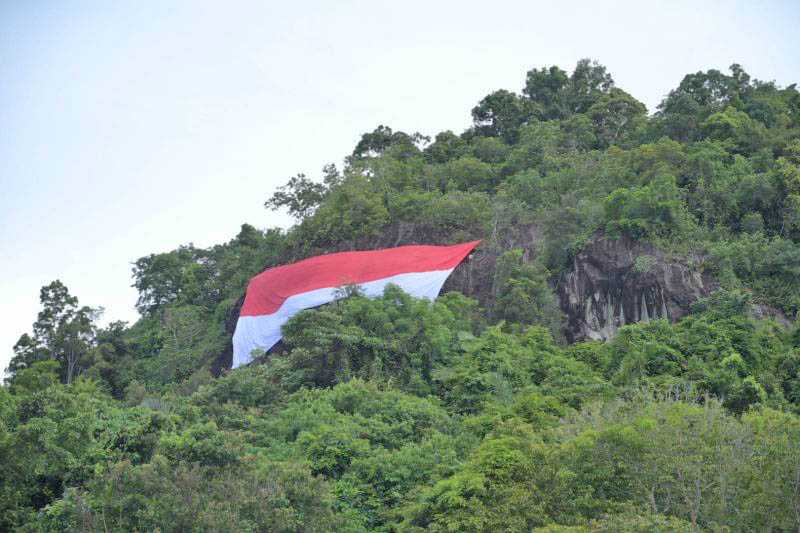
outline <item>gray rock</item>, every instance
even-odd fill
[[[606,340],[614,336],[618,329],[625,324],[664,318],[674,322],[687,314],[692,303],[716,289],[717,283],[695,265],[700,264],[700,256],[673,257],[647,243],[635,241],[625,236],[616,239],[597,233],[575,257],[572,267],[564,276],[557,287],[562,309],[567,317],[566,337],[571,342],[587,339]]]

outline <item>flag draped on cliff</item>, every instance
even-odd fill
[[[459,263],[477,246],[480,240],[449,246],[412,245],[380,250],[336,253],[312,257],[292,264],[271,268],[252,278],[249,284],[233,338],[233,369],[252,361],[252,350],[268,350],[280,340],[282,326],[299,311],[331,302],[342,294],[341,287],[356,284],[367,297],[380,296],[387,284],[395,284],[411,295],[420,298],[435,299],[448,277]]]

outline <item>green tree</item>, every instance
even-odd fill
[[[535,106],[537,118],[545,120],[564,119],[575,113],[586,113],[602,95],[607,94],[614,85],[613,79],[604,66],[588,59],[581,59],[577,64],[571,76],[567,77],[567,73],[555,66],[549,68],[533,69],[528,71],[524,93],[532,102]]]
[[[526,123],[533,114],[533,109],[529,101],[509,91],[501,90],[492,93],[483,98],[476,107],[472,109],[473,120],[477,133],[482,136],[491,137],[499,137],[509,143],[514,143],[518,136],[519,127]]]
[[[34,337],[24,334],[14,346],[15,355],[10,362],[7,372],[10,376],[9,381],[13,382],[16,373],[38,361],[52,359],[59,361],[62,380],[69,384],[86,366],[86,358],[95,341],[96,322],[103,310],[85,306],[79,308],[78,299],[70,294],[66,286],[57,280],[41,288],[40,301],[42,307],[33,326]]]
[[[563,316],[560,310],[556,295],[548,283],[550,276],[548,271],[536,261],[524,261],[524,250],[516,249],[507,252],[498,258],[495,273],[495,311],[500,318],[513,322],[524,324],[537,324],[548,328],[554,337],[560,336],[563,323]]]
[[[611,88],[609,92],[597,99],[586,112],[594,124],[596,137],[600,148],[604,148],[627,140],[644,126],[646,122],[646,109],[643,104],[621,89]]]
[[[309,216],[319,205],[328,193],[328,189],[325,184],[313,182],[303,174],[290,178],[286,185],[280,187],[265,203],[266,208],[276,210],[285,207],[291,216],[298,220]]]
[[[605,203],[606,230],[612,233],[624,233],[634,238],[685,237],[695,224],[683,200],[682,192],[677,186],[673,177],[665,176],[641,187],[617,189],[608,196]]]

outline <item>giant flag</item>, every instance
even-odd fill
[[[295,263],[271,268],[252,278],[249,284],[233,338],[233,369],[252,361],[254,350],[267,351],[279,341],[282,335],[281,328],[292,316],[302,310],[328,303],[342,295],[341,286],[357,285],[367,297],[380,296],[387,284],[395,284],[414,297],[435,299],[445,281],[459,263],[477,246],[480,240],[451,246],[412,245],[380,250],[344,252],[312,257]]]

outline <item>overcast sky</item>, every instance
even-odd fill
[[[469,125],[469,110],[487,93],[500,87],[520,91],[527,69],[555,64],[569,71],[580,57],[593,57],[608,67],[618,85],[646,103],[650,112],[685,73],[741,63],[752,76],[786,85],[800,80],[800,2],[745,2],[536,2],[532,1],[274,2],[130,1],[92,2],[0,0],[0,368],[6,367],[14,342],[36,320],[39,287],[60,278],[84,304],[106,308],[105,320],[135,320],[135,292],[131,287],[131,262],[147,253],[167,251],[189,241],[203,247],[231,239],[244,221],[260,228],[288,224],[288,218],[265,211],[263,204],[275,188],[299,171],[315,177],[325,163],[341,161],[362,134],[380,124],[430,134],[450,128],[458,133]]]

